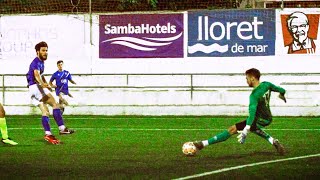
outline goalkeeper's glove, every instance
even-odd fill
[[[246,125],[242,132],[237,136],[238,140],[239,143],[244,144],[246,138],[248,133],[250,130],[250,125]]]
[[[284,95],[285,94],[280,93],[278,97],[284,101],[286,104],[286,99]]]

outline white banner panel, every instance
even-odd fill
[[[276,55],[290,55],[294,56],[299,54],[303,56],[304,60],[308,55],[320,55],[320,25],[319,21],[320,15],[320,9],[300,8],[301,9],[295,8],[297,9],[292,9],[276,10],[276,27],[277,31],[276,36],[277,41],[276,46]]]
[[[68,62],[67,64],[73,64],[81,59],[86,60],[90,59],[85,50],[85,32],[84,21],[78,19],[79,16],[56,15],[36,16],[20,16],[2,16],[0,19],[0,30],[1,34],[0,45],[1,52],[0,56],[0,60],[7,65],[19,63],[19,67],[11,68],[14,73],[26,73],[21,71],[20,66],[28,65],[36,56],[36,53],[34,48],[37,43],[41,41],[44,41],[48,43],[48,63],[49,69],[56,70],[56,62],[58,59],[62,59]],[[47,74],[52,72],[47,72],[47,67],[46,70]],[[27,68],[23,68],[24,72]],[[2,68],[1,73],[4,71]],[[9,73],[5,71],[4,73]]]

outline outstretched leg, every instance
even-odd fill
[[[280,155],[284,155],[285,154],[285,150],[284,148],[277,139],[275,139],[272,137],[267,133],[263,130],[259,128],[257,128],[257,129],[253,131],[253,133],[265,139],[266,140],[275,147],[277,151]]]
[[[222,142],[228,139],[233,135],[237,133],[237,129],[236,125],[232,125],[232,126],[227,129],[229,130],[225,130],[220,133],[219,133],[211,138],[207,139],[209,140],[198,141],[194,142],[194,145],[198,148],[196,149],[200,150],[209,145],[217,143]]]

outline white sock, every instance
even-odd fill
[[[51,131],[45,131],[45,135],[52,135]]]
[[[205,147],[209,145],[208,140],[206,140],[202,141],[202,142],[204,146]]]
[[[62,126],[59,126],[59,130],[61,131],[65,130],[66,127],[64,125],[60,125]]]
[[[273,146],[273,142],[275,140],[271,137],[270,136],[268,140]]]

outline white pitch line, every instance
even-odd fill
[[[101,127],[93,128],[79,128],[75,127],[72,129],[87,130],[97,130],[116,131],[221,131],[226,129],[188,129],[172,128],[166,129],[168,128],[105,128]],[[265,130],[276,131],[320,131],[320,129],[267,129]],[[40,129],[44,129],[39,127],[40,128],[9,128],[7,129],[16,130],[20,130],[29,129],[33,130]],[[54,127],[53,129],[55,129]]]
[[[307,158],[316,157],[320,156],[320,154],[314,154],[312,155],[308,155],[296,157],[289,158],[283,159],[273,160],[261,162],[249,164],[236,166],[227,168],[220,169],[208,172],[206,172],[198,174],[188,176],[175,179],[173,180],[183,180],[188,179],[197,178],[214,174],[217,174],[223,172],[249,167],[257,166],[266,164],[275,163],[286,161],[296,160],[299,159],[303,159]]]

